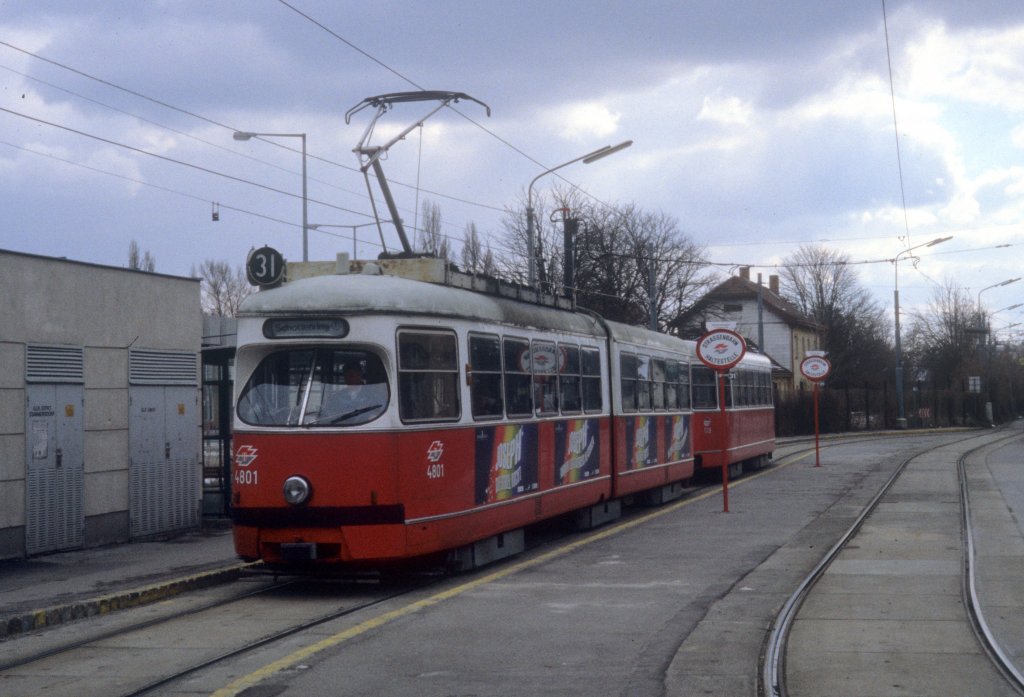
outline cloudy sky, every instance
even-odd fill
[[[498,247],[504,208],[521,205],[528,183],[542,171],[605,145],[632,139],[632,148],[590,165],[575,164],[558,172],[598,200],[669,214],[729,274],[731,265],[749,265],[766,276],[802,243],[820,243],[864,262],[891,259],[906,248],[952,234],[953,239],[899,265],[901,305],[925,303],[933,283],[953,279],[976,296],[984,287],[1024,274],[1024,3],[996,0],[885,0],[889,53],[881,0],[494,1],[200,0],[0,0],[0,248],[123,266],[132,240],[155,257],[157,271],[184,276],[206,258],[241,263],[250,247],[270,243],[292,259],[301,259],[301,160],[298,137],[235,142],[233,130],[307,134],[309,223],[361,226],[372,210],[353,150],[370,121],[371,110],[359,111],[347,125],[344,114],[368,96],[419,89],[462,91],[490,106],[492,115],[471,101],[441,112],[393,148],[384,164],[407,226],[425,200],[440,205],[445,232],[457,244],[469,222]],[[324,259],[351,248],[352,228],[335,227],[309,233],[310,259]],[[379,121],[372,143],[377,144],[420,119],[427,105],[399,105]],[[857,266],[863,282],[889,307],[892,301],[893,264],[883,261]],[[981,298],[990,311],[1024,301],[1024,282],[985,291]],[[373,227],[360,227],[358,256],[374,256]],[[1000,313],[996,325],[1022,320],[1019,309]],[[540,195],[559,182],[550,175],[534,187]]]

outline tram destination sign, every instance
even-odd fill
[[[742,336],[736,332],[728,329],[716,329],[706,333],[698,340],[696,349],[698,358],[711,369],[724,372],[739,363],[746,351],[746,343]]]

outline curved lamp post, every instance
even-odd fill
[[[551,168],[536,176],[530,183],[528,188],[527,213],[528,259],[528,284],[531,288],[536,287],[536,264],[534,211],[532,205],[532,189],[535,183],[542,177],[562,168],[580,161],[585,165],[630,147],[634,141],[628,140],[613,146],[609,145]]]
[[[894,305],[895,327],[895,345],[896,359],[895,374],[897,401],[897,428],[906,428],[903,387],[903,373],[901,349],[901,338],[898,281],[898,264],[902,257],[919,248],[934,246],[950,240],[952,236],[937,238],[929,242],[914,246],[899,252],[893,260],[894,266]]]
[[[977,306],[979,314],[982,312],[981,298],[981,294],[987,290],[989,290],[998,287],[1007,286],[1022,279],[1019,277],[1003,280],[1002,282],[991,285],[981,289],[978,293],[977,298]]]
[[[302,202],[303,254],[302,261],[308,261],[308,218],[307,173],[306,133],[262,133],[237,131],[232,135],[236,141],[247,141],[254,137],[296,137],[301,138],[302,150]]]

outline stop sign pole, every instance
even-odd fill
[[[831,370],[831,364],[825,357],[816,355],[806,357],[801,363],[800,370],[805,377],[813,383],[813,401],[814,417],[815,439],[816,467],[820,467],[819,426],[819,385],[829,374]]]
[[[741,335],[729,329],[715,329],[704,334],[698,339],[696,351],[699,359],[703,364],[717,373],[719,402],[722,419],[721,437],[723,497],[723,512],[729,513],[728,487],[729,481],[729,464],[726,459],[729,441],[729,430],[728,417],[725,400],[725,382],[727,373],[742,359],[746,351],[745,341]]]

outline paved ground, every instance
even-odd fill
[[[716,492],[652,510],[629,525],[563,540],[507,564],[449,580],[443,591],[430,590],[427,597],[386,605],[320,629],[309,641],[322,642],[299,660],[288,662],[301,641],[256,652],[233,664],[195,677],[179,694],[214,694],[283,695],[318,694],[328,684],[335,694],[358,695],[678,695],[755,696],[759,653],[774,614],[803,577],[844,532],[906,454],[929,443],[951,442],[965,434],[914,434],[822,449],[822,468],[813,468],[813,455],[734,483],[727,515]],[[906,473],[800,612],[788,655],[789,684],[793,695],[1013,695],[991,668],[966,624],[959,588],[959,512],[953,467],[959,447],[949,446],[919,461]],[[229,534],[222,531],[164,541],[66,553],[0,565],[0,635],[110,609],[122,602],[142,602],[238,574]],[[1024,479],[1019,440],[971,469],[973,506],[986,534],[979,536],[980,584],[993,628],[1009,641],[1015,655],[1024,654],[1023,587],[1024,532],[1016,511],[1024,511]]]
[[[848,546],[831,565],[797,615],[787,653],[787,683],[792,697],[863,695],[1017,695],[992,664],[970,625],[962,593],[963,564],[957,460],[964,447],[952,444],[913,461]],[[1008,634],[1024,630],[1019,608],[1024,599],[1024,589],[1019,585],[1024,557],[1020,528],[1007,522],[1006,507],[988,472],[986,463],[970,469],[979,473],[971,479],[972,505],[986,551],[978,566],[984,582],[983,604],[1006,620]],[[999,437],[994,433],[972,445]]]

